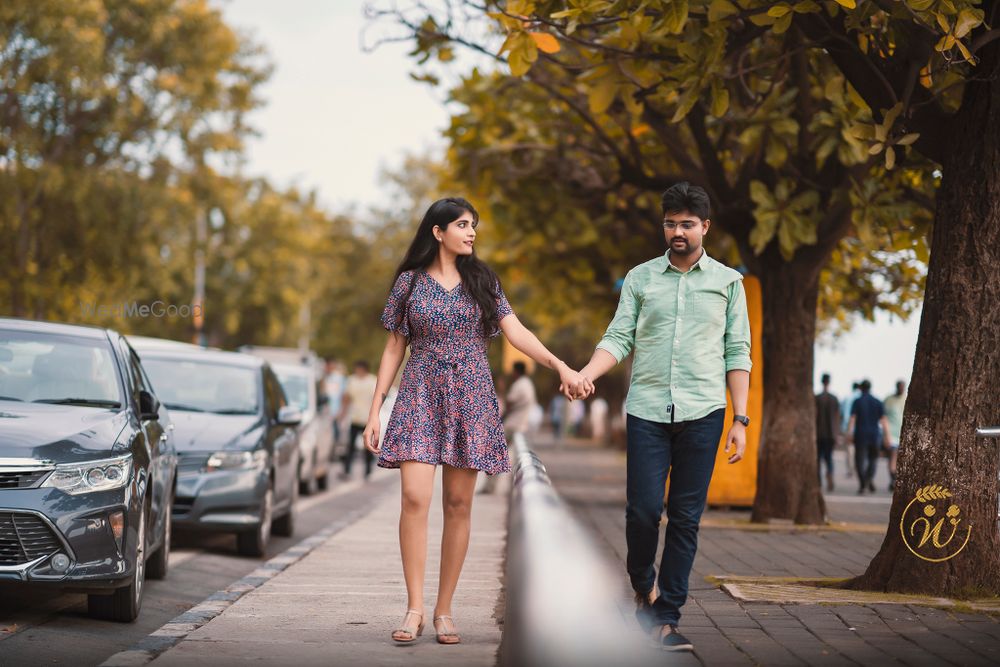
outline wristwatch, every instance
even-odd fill
[[[746,427],[748,427],[750,423],[750,419],[748,416],[740,415],[734,415],[734,421],[738,421]]]

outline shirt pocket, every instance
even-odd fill
[[[704,290],[691,292],[688,296],[687,313],[697,325],[724,327],[726,322],[726,314],[728,303],[728,295],[717,291]]]

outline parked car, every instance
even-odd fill
[[[311,368],[301,365],[276,364],[272,366],[290,403],[302,411],[302,420],[299,427],[300,468],[299,473],[300,491],[309,496],[319,489],[327,489],[334,443],[333,430],[333,417],[329,409],[329,400]]]
[[[298,494],[299,447],[297,427],[301,420],[300,410],[289,404],[278,379],[265,360],[241,353],[180,349],[140,342],[137,347],[158,395],[174,416],[176,442],[179,459],[177,489],[173,509],[173,521],[180,528],[236,533],[239,554],[258,557],[265,554],[272,533],[288,537],[294,533],[295,505]]]
[[[0,580],[33,585],[47,585],[88,594],[88,609],[92,616],[123,622],[134,621],[141,609],[145,577],[160,579],[167,575],[171,534],[171,508],[177,465],[170,415],[156,397],[138,357],[123,337],[108,329],[0,318]]]

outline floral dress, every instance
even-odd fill
[[[507,472],[510,466],[497,397],[487,357],[488,340],[482,329],[480,308],[461,283],[449,291],[424,271],[407,271],[400,275],[391,291],[381,318],[383,326],[408,338],[411,354],[403,372],[397,398],[383,437],[378,466],[397,469],[402,461],[415,461],[478,470],[491,474]],[[512,310],[502,290],[498,289],[498,320],[506,317]],[[408,302],[404,303],[411,281],[415,281]]]

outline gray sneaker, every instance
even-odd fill
[[[661,648],[667,651],[693,651],[693,644],[685,637],[680,633],[676,625],[669,625],[669,633],[661,636],[660,640]]]

